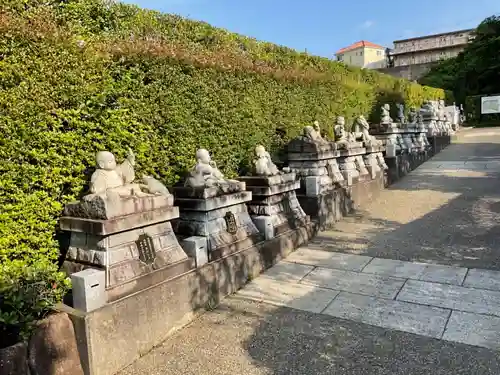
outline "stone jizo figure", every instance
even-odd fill
[[[303,137],[308,140],[317,143],[328,143],[326,140],[322,138],[320,134],[317,132],[313,126],[305,126],[304,129]]]
[[[361,138],[364,144],[368,146],[377,146],[382,144],[382,142],[378,140],[373,136],[369,134],[369,123],[363,115],[361,115],[356,118],[355,123],[356,138]]]
[[[411,107],[409,113],[409,123],[412,124],[417,124],[418,122],[418,113],[415,107]]]
[[[272,161],[270,156],[263,146],[259,145],[255,147],[255,152],[256,158],[254,161],[254,166],[256,175],[263,176],[272,176],[282,174],[277,167]]]
[[[392,124],[393,120],[390,116],[390,105],[388,104],[384,104],[381,108],[381,124]]]
[[[406,123],[406,118],[404,112],[404,105],[400,103],[401,104],[397,104],[398,110],[398,119],[401,125]]]
[[[105,151],[101,151],[96,154],[96,161],[97,167],[96,171],[92,174],[90,182],[90,194],[83,198],[88,201],[96,197],[100,197],[104,199],[116,199],[132,197],[139,197],[148,195],[141,190],[141,185],[133,183],[135,176],[134,168],[135,164],[135,156],[130,148],[127,158],[122,164],[117,165],[115,157],[111,152]]]
[[[209,152],[205,149],[198,149],[196,154],[197,163],[190,172],[189,176],[186,180],[186,185],[194,188],[199,187],[210,187],[234,184],[238,184],[238,181],[226,179],[217,167],[215,162],[211,160]]]

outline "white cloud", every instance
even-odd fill
[[[366,20],[361,26],[362,28],[367,29],[371,27],[375,24],[375,22],[371,20]]]

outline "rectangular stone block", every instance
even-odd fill
[[[267,303],[278,306],[282,306],[315,313],[319,313],[325,309],[328,305],[336,296],[340,292],[331,290],[305,285],[282,282],[265,278],[258,278],[241,289],[233,298],[238,298]]]
[[[105,290],[106,284],[106,276],[105,271],[89,268],[71,275],[73,302],[73,307],[84,312],[89,312],[97,309],[105,305],[107,301],[107,298]]]
[[[385,328],[398,330],[431,337],[440,338],[445,328],[450,310],[413,304],[391,300],[341,292],[323,313],[329,315],[340,318],[352,320],[363,323]]]
[[[237,193],[245,190],[246,186],[245,182],[233,182],[228,186],[223,188],[219,187],[204,187],[194,188],[186,186],[175,186],[173,190],[175,197],[175,199],[180,198],[193,198],[204,199],[211,198],[232,193]]]
[[[310,249],[306,247],[301,247],[294,252],[285,260],[288,262],[315,266],[317,267],[330,268],[353,271],[361,271],[363,268],[372,258],[370,257],[351,254],[340,253],[318,250]]]
[[[398,295],[397,299],[401,301],[409,302],[446,308],[481,314],[488,314],[500,316],[500,292],[485,290],[468,288],[457,286],[411,280],[408,280],[402,290]]]
[[[500,318],[498,317],[477,314],[458,311],[453,311],[451,315],[445,332],[443,336],[443,340],[453,341],[471,345],[483,347],[495,350],[500,350]]]
[[[277,185],[288,182],[294,182],[296,179],[296,173],[292,172],[291,173],[287,173],[279,175],[271,176],[244,176],[238,177],[238,181],[239,180],[246,183],[246,188],[251,191],[252,187],[261,187],[268,186],[266,187]]]
[[[314,269],[314,267],[312,266],[303,265],[285,262],[280,262],[273,267],[269,269],[260,276],[279,281],[290,282],[297,282]]]
[[[457,285],[461,285],[464,280],[465,276],[467,272],[467,268],[460,267],[456,267],[440,265],[434,265],[428,264],[420,275],[418,280],[440,283]]]
[[[405,280],[366,274],[348,271],[322,268],[316,268],[304,278],[301,282],[305,284],[316,285],[316,286],[330,288],[336,290],[390,299],[394,298],[404,284]]]
[[[71,217],[61,217],[60,222],[60,228],[67,231],[80,232],[97,235],[107,235],[136,228],[143,227],[161,222],[168,221],[179,217],[179,207],[165,207],[151,211],[147,211],[107,220],[99,220]]]
[[[297,190],[300,188],[300,181],[290,181],[292,182],[287,182],[280,184],[266,187],[262,187],[254,186],[248,187],[248,190],[252,192],[252,196],[263,196],[265,197]]]
[[[250,201],[252,200],[252,193],[248,191],[244,191],[235,193],[214,197],[204,199],[204,198],[175,198],[175,204],[178,205],[181,211],[209,211],[226,207],[232,206]]]
[[[476,288],[496,290],[500,290],[500,272],[498,271],[479,269],[470,269],[464,282],[462,286]]]
[[[208,246],[206,237],[197,236],[193,236],[185,239],[180,243],[187,255],[195,260],[195,267],[200,267],[207,263],[208,263],[209,259],[208,254]]]
[[[252,219],[259,232],[263,234],[265,239],[268,240],[275,237],[275,232],[274,228],[275,224],[273,221],[271,216],[253,216]]]
[[[379,275],[392,277],[409,278],[418,279],[420,275],[424,272],[426,265],[421,263],[414,263],[388,259],[374,258],[363,270],[364,273],[367,273]]]

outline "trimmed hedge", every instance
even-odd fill
[[[176,182],[183,171],[192,166],[196,148],[203,147],[209,149],[225,173],[231,176],[246,169],[254,146],[260,142],[274,152],[302,131],[303,126],[317,119],[330,134],[334,116],[343,114],[349,121],[361,113],[376,121],[381,103],[405,100],[407,107],[420,105],[424,99],[444,98],[444,92],[372,71],[350,68],[336,62],[234,34],[208,25],[119,3],[106,3],[98,0],[28,1],[7,0],[0,8],[0,126],[3,136],[0,140],[0,206],[0,262],[23,258],[29,263],[42,258],[56,259],[59,253],[54,234],[63,205],[82,194],[97,151],[105,149],[115,152],[120,160],[129,146],[136,152],[139,173],[151,174],[169,184]]]

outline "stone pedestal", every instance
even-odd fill
[[[362,142],[353,142],[348,149],[339,151],[338,164],[339,168],[344,178],[344,185],[350,186],[360,181],[370,179],[370,174],[364,162],[363,156],[366,152]]]
[[[266,177],[264,176],[250,176],[240,177],[239,180],[245,182],[247,190],[252,192],[252,200],[247,204],[250,215],[253,221],[260,232],[264,234],[266,240],[273,238],[291,229],[295,229],[308,223],[309,219],[298,202],[295,191],[300,188],[300,181],[296,179],[296,175],[294,172],[285,174]]]
[[[298,137],[289,143],[287,149],[287,159],[289,168],[296,174],[300,181],[300,187],[297,193],[298,200],[305,213],[318,221],[321,228],[326,228],[340,219],[341,215],[337,207],[339,206],[338,201],[339,196],[335,189],[345,182],[344,177],[337,162],[337,158],[340,154],[335,143],[321,143],[312,141],[304,137]]]
[[[173,188],[175,203],[180,209],[179,219],[174,222],[174,230],[180,240],[188,245],[191,251],[198,251],[202,247],[206,248],[208,261],[213,261],[234,252],[245,249],[262,240],[262,237],[250,217],[245,203],[252,201],[252,193],[245,190],[245,183],[239,182],[239,187],[231,192],[225,192],[217,187],[204,188],[178,187]],[[201,263],[204,255],[198,253],[197,257]]]
[[[192,262],[180,246],[174,233],[170,221],[180,216],[178,207],[173,206],[173,196],[149,195],[142,197],[133,197],[114,202],[97,198],[88,202],[84,201],[68,204],[60,221],[61,230],[71,231],[70,244],[64,264],[64,269],[71,274],[87,268],[94,268],[105,272],[105,288],[108,302],[150,286],[189,270]]]

